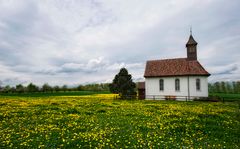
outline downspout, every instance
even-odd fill
[[[188,101],[190,98],[190,94],[189,81],[189,75],[188,77]]]

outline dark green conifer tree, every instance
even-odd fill
[[[115,75],[115,78],[114,78],[112,83],[110,85],[109,83],[109,88],[112,93],[116,93],[120,95],[121,99],[129,99],[136,98],[136,93],[135,89],[136,85],[132,80],[132,78],[131,74],[129,74],[126,68],[121,68],[119,73]]]

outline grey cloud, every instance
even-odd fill
[[[232,74],[237,71],[239,70],[239,65],[237,64],[231,64],[229,65],[221,66],[217,67],[215,66],[211,69],[210,67],[210,71],[212,72],[212,75],[221,75]]]
[[[90,74],[88,73],[106,72],[114,72],[119,70],[123,67],[125,67],[129,69],[134,70],[141,68],[144,66],[142,63],[130,63],[126,64],[122,62],[123,63],[111,63],[107,60],[101,57],[98,58],[89,60],[87,63],[73,63],[75,62],[67,63],[62,64],[64,65],[58,66],[57,66],[51,69],[49,68],[42,69],[41,71],[37,71],[36,73],[40,73],[48,75],[56,75],[60,73],[64,73],[68,74],[75,73],[83,73]],[[33,69],[32,71],[34,71]],[[22,68],[21,69],[22,71]]]
[[[28,81],[24,81],[20,78],[16,77],[14,78],[7,78],[3,80],[2,81],[2,85],[9,85],[14,86],[18,84],[25,84],[30,83]],[[0,84],[1,86],[1,82]]]
[[[209,71],[212,75],[209,80],[212,82],[219,81],[236,81],[240,80],[240,63],[233,63],[231,64],[219,66],[216,66],[208,67],[209,69]]]
[[[55,84],[65,84],[78,82],[82,83],[87,82],[110,81],[121,67],[127,67],[135,80],[142,80],[146,60],[156,59],[182,57],[186,57],[186,53],[185,44],[189,35],[189,26],[193,25],[193,34],[198,43],[198,57],[203,66],[213,74],[209,80],[230,79],[239,79],[239,60],[240,36],[238,12],[239,0],[234,0],[229,3],[222,1],[215,0],[209,1],[161,1],[157,0],[149,1],[132,1],[124,2],[120,0],[112,1],[90,1],[86,0],[76,1],[30,1],[32,0],[20,1],[0,1],[0,62],[2,70],[0,70],[0,80],[9,79],[17,82],[16,77],[20,80],[41,83],[47,82]]]

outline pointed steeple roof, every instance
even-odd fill
[[[197,45],[198,44],[194,39],[192,35],[191,33],[188,41],[186,44],[186,48],[188,45]]]

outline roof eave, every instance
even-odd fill
[[[160,75],[152,76],[144,75],[145,78],[150,78],[163,77],[173,77],[186,76],[204,76],[208,77],[212,74],[186,74],[182,75]]]

